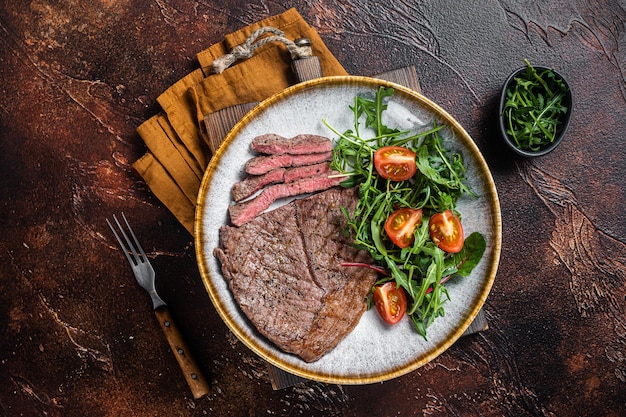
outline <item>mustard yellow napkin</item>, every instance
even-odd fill
[[[211,157],[204,126],[204,117],[208,114],[234,105],[260,101],[296,83],[291,67],[291,57],[285,46],[279,43],[269,43],[257,49],[252,57],[237,63],[220,74],[212,73],[212,64],[214,60],[230,52],[232,48],[243,43],[256,30],[268,26],[281,30],[288,39],[306,38],[310,40],[313,54],[319,58],[323,75],[347,75],[345,70],[326,47],[316,31],[307,24],[295,9],[290,9],[283,13],[252,24],[226,36],[223,41],[197,54],[199,68],[178,81],[156,99],[163,110],[139,126],[137,131],[146,144],[149,151],[132,165],[146,182],[152,191],[175,216],[188,231],[193,234],[196,200],[204,171]]]

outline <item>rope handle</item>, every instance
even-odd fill
[[[303,38],[297,39],[293,41],[287,38],[281,30],[269,26],[263,27],[255,31],[247,38],[245,42],[232,48],[231,52],[220,57],[214,60],[212,65],[214,73],[219,74],[239,60],[249,58],[253,56],[255,51],[266,44],[274,42],[281,42],[285,45],[291,56],[292,60],[296,60],[312,56],[311,45],[310,40]],[[267,33],[271,33],[272,35],[259,38]]]

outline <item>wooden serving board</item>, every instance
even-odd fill
[[[258,104],[257,102],[241,104],[206,115],[204,120],[209,138],[209,146],[213,154],[229,132],[239,120]],[[375,78],[386,80],[405,86],[421,94],[418,77],[415,68],[411,66],[379,74]],[[294,61],[294,72],[300,82],[321,77],[322,75],[317,56]],[[308,380],[287,372],[268,363],[268,371],[273,389],[277,390],[308,381]],[[475,319],[463,334],[464,336],[487,330],[488,326],[484,312],[482,308]]]

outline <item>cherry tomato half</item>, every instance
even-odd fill
[[[409,179],[416,173],[416,154],[412,151],[406,148],[398,146],[386,146],[378,149],[374,155],[374,166],[379,175],[386,179],[394,181],[400,181]]]
[[[464,234],[462,226],[458,218],[449,209],[441,213],[437,213],[432,216],[429,221],[429,233],[432,240],[439,248],[449,253],[457,253],[462,249],[464,242]]]
[[[390,324],[395,324],[399,322],[405,314],[407,306],[407,300],[403,288],[397,286],[396,282],[388,282],[381,285],[376,286],[374,290],[373,299],[378,312],[385,321]]]
[[[405,248],[411,245],[414,240],[414,232],[417,226],[421,225],[422,213],[422,209],[403,208],[393,212],[387,219],[384,226],[386,233],[394,244],[401,248]]]

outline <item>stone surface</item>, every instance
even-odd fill
[[[129,166],[146,150],[134,129],[158,110],[156,96],[195,67],[195,54],[244,25],[286,10],[279,2],[161,0],[153,2],[105,1],[92,2],[36,0],[25,2],[0,0],[0,359],[0,416],[204,416],[287,416],[438,415],[529,416],[626,415],[626,222],[622,221],[626,196],[625,163],[626,157],[625,6],[615,1],[516,2],[505,0],[469,4],[450,0],[393,2],[390,6],[369,0],[338,2],[291,2],[322,37],[350,73],[368,75],[415,64],[424,93],[456,117],[476,141],[491,169],[502,200],[503,244],[499,273],[485,308],[491,329],[463,339],[429,365],[399,379],[368,386],[335,386],[312,382],[273,392],[265,364],[237,340],[220,320],[204,289],[196,266],[193,240]],[[574,119],[564,143],[550,155],[532,161],[516,158],[499,143],[496,127],[496,104],[502,82],[526,58],[537,64],[555,67],[567,77],[575,93]],[[213,389],[207,397],[194,401],[156,321],[147,295],[137,286],[105,223],[106,216],[123,211],[131,221],[159,274],[158,285]]]

